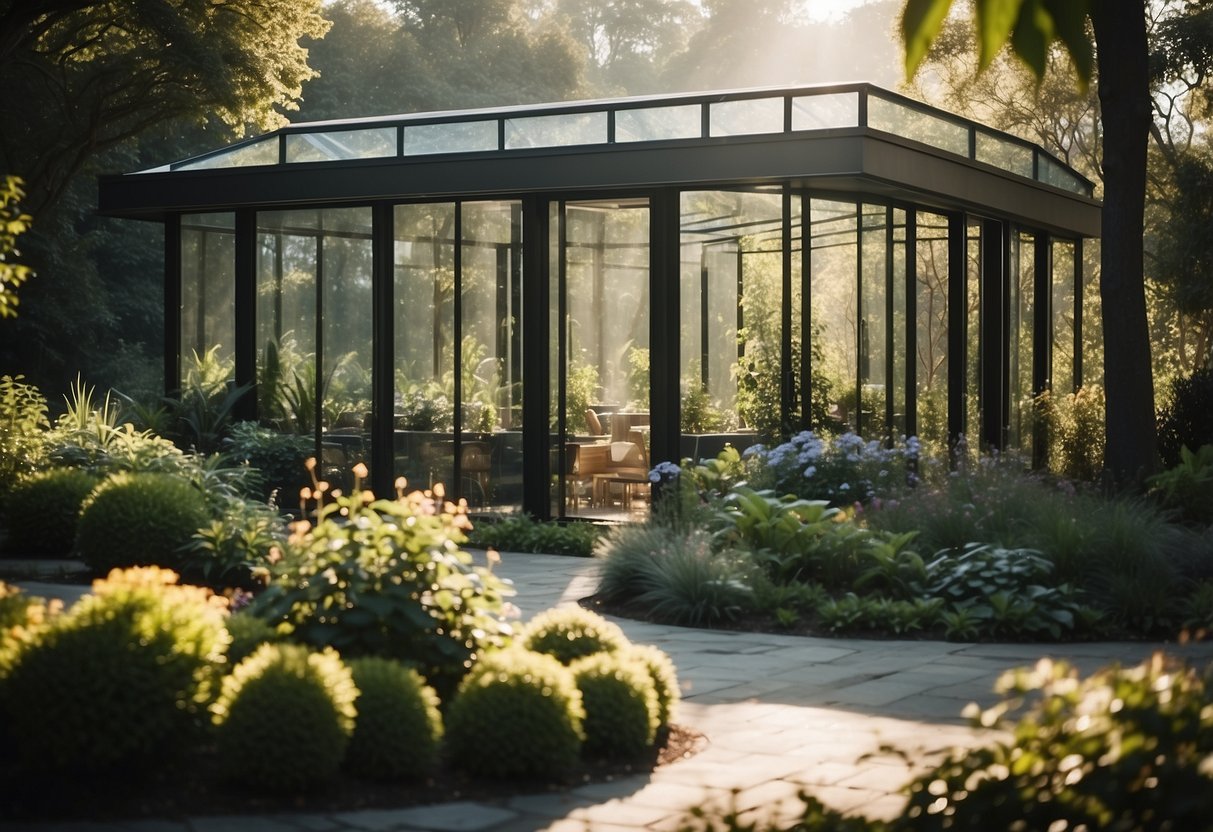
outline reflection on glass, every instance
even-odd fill
[[[1033,151],[1030,147],[1007,140],[978,129],[976,133],[975,147],[977,160],[1029,179],[1033,178]]]
[[[1011,446],[1021,448],[1030,458],[1032,453],[1034,393],[1033,380],[1033,345],[1035,305],[1034,289],[1035,257],[1034,237],[1018,230],[1011,238],[1010,268],[1010,305],[1008,318],[1010,343],[1009,355],[1010,367],[1010,420],[1008,440]]]
[[[371,409],[371,212],[367,208],[260,212],[257,217],[257,382],[260,417],[286,431],[316,438],[321,476],[339,487],[350,485],[352,465],[368,460],[366,415]]]
[[[558,114],[506,119],[505,124],[505,148],[509,149],[605,143],[607,139],[607,115],[604,111],[586,113]]]
[[[859,417],[857,432],[866,438],[875,439],[886,436],[889,429],[886,416],[887,391],[886,354],[887,293],[886,209],[882,206],[863,205],[862,210],[862,268],[860,301],[861,307],[858,327]]]
[[[1076,176],[1047,153],[1041,152],[1037,154],[1039,162],[1038,177],[1039,181],[1074,193],[1083,194],[1089,194],[1087,186]]]
[[[1052,256],[1052,355],[1051,362],[1052,382],[1051,389],[1056,396],[1068,395],[1074,391],[1075,304],[1074,242],[1054,241]]]
[[[890,133],[927,144],[961,156],[969,156],[969,129],[964,124],[913,108],[870,91],[868,98],[868,127]]]
[[[1102,303],[1100,294],[1101,254],[1101,242],[1098,238],[1083,240],[1082,344],[1082,385],[1104,385],[1104,349],[1102,315]]]
[[[906,237],[907,231],[905,210],[898,208],[891,211],[893,226],[889,293],[892,311],[892,341],[888,346],[892,371],[888,384],[891,405],[892,421],[885,435],[894,438],[899,438],[906,435],[906,430],[907,328],[906,292],[907,284]]]
[[[793,97],[792,102],[792,130],[809,130],[852,127],[858,126],[858,92],[853,92]]]
[[[813,199],[811,205],[811,296],[815,365],[819,362],[831,393],[830,418],[840,428],[856,431],[858,423],[858,381],[860,370],[857,346],[859,340],[858,313],[858,206],[852,203]]]
[[[646,141],[697,138],[701,135],[701,105],[685,105],[617,110],[615,116],[615,142]]]
[[[983,430],[981,415],[981,345],[982,341],[981,320],[982,288],[981,274],[982,248],[982,226],[980,222],[970,221],[967,226],[966,311],[965,398],[965,424],[963,432],[966,438],[970,453],[974,455],[980,451]]]
[[[917,212],[916,267],[916,371],[917,431],[919,438],[938,454],[946,447],[948,438],[947,409],[948,359],[948,222],[946,217],[925,212]]]
[[[279,158],[279,144],[276,136],[272,136],[200,159],[177,165],[174,170],[196,170],[278,164]]]
[[[235,250],[234,213],[184,215],[181,219],[181,278],[180,359],[179,374],[182,381],[188,384],[191,380],[190,375],[202,362],[217,363],[225,368],[224,379],[234,379],[234,330]]]
[[[403,156],[448,153],[490,151],[498,149],[498,124],[496,120],[487,121],[457,122],[435,124],[407,125],[403,127]]]
[[[564,492],[563,514],[613,518],[647,510],[649,458],[649,211],[645,201],[626,200],[566,203],[562,219],[551,229],[557,238],[558,294],[551,301],[563,314],[558,316],[561,377],[557,378],[564,400],[564,436],[557,436],[556,459],[563,459],[560,490]]]
[[[411,488],[429,488],[441,482],[449,495],[454,497],[454,381],[455,205],[448,202],[396,206],[394,220],[395,391],[394,406],[394,475],[407,477]]]
[[[396,128],[379,128],[326,132],[286,134],[286,159],[287,163],[341,160],[396,156]]]
[[[491,508],[496,511],[512,511],[520,508],[522,477],[521,415],[522,395],[521,336],[521,204],[516,202],[472,202],[461,205],[462,249],[458,279],[462,313],[460,369],[461,426],[459,456],[460,493],[473,508]]]
[[[719,102],[710,104],[710,136],[725,136],[784,132],[783,98],[761,98]]]

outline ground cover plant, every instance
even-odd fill
[[[665,488],[648,524],[614,529],[596,552],[604,560],[599,589],[601,600],[655,620],[705,626],[740,626],[822,633],[863,633],[898,636],[1025,640],[1174,636],[1185,628],[1201,628],[1208,615],[1213,543],[1189,510],[1181,517],[1175,506],[1191,495],[1203,500],[1204,463],[1194,454],[1155,480],[1155,497],[1105,496],[1093,487],[1032,472],[1022,459],[957,453],[958,466],[908,440],[888,448],[847,435],[830,439],[805,432],[778,446],[748,451],[744,459],[729,451],[717,460],[653,470]]]

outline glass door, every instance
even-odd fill
[[[642,517],[649,510],[650,274],[649,204],[646,198],[555,202],[550,205],[551,349],[553,515],[602,519]]]

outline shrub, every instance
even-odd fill
[[[0,500],[8,487],[22,476],[33,472],[45,456],[45,432],[49,425],[47,417],[47,403],[37,387],[23,382],[24,375],[13,376],[0,376]]]
[[[228,616],[226,625],[230,638],[230,643],[227,649],[228,666],[234,666],[253,653],[264,643],[280,643],[284,639],[270,624],[245,609]]]
[[[166,753],[191,735],[213,694],[213,685],[227,639],[223,624],[223,603],[201,588],[176,585],[176,574],[155,567],[112,572],[67,613],[55,619],[18,653],[0,687],[0,712],[11,727],[16,754],[32,767],[97,771],[120,765],[138,766]]]
[[[1138,667],[1106,669],[1082,681],[1067,665],[1043,660],[1031,671],[1014,671],[999,682],[1001,691],[1040,699],[1013,727],[1007,724],[1002,714],[1023,702],[1015,698],[983,713],[971,706],[975,724],[1010,732],[1010,739],[956,754],[911,783],[907,813],[892,828],[903,830],[988,830],[994,818],[1013,822],[1022,829],[1206,829],[1213,814],[1213,771],[1207,763],[1213,751],[1213,677],[1157,655]]]
[[[271,506],[240,497],[229,496],[220,500],[219,516],[196,531],[182,553],[181,559],[186,568],[211,583],[223,582],[242,587],[250,587],[264,577],[273,550],[283,548],[287,539],[287,526],[281,515]]]
[[[656,647],[649,645],[631,645],[625,652],[625,657],[644,666],[653,684],[657,708],[656,716],[659,728],[667,726],[672,719],[681,697],[681,692],[674,664],[666,653]]]
[[[274,499],[277,505],[292,509],[296,507],[301,490],[311,484],[304,461],[314,453],[314,443],[310,437],[284,433],[260,426],[253,422],[238,422],[232,426],[223,445],[223,452],[235,462],[246,464],[255,471],[252,495],[264,502]]]
[[[482,659],[464,679],[446,713],[446,742],[451,757],[457,765],[471,773],[493,777],[516,777],[565,778],[577,764],[583,737],[583,702],[570,671],[552,657],[515,648],[494,653]]]
[[[71,552],[74,543],[78,519],[84,500],[100,481],[99,477],[83,471],[68,469],[54,469],[30,477],[16,484],[4,504],[5,523],[9,534],[6,545],[9,550],[18,553],[38,555],[65,555]]]
[[[182,563],[181,548],[190,541],[194,533],[210,520],[204,495],[187,480],[168,474],[144,473],[120,473],[112,476],[96,488],[83,507],[77,529],[76,550],[87,565],[97,571],[130,566],[149,565],[173,566]]]
[[[902,494],[910,483],[909,466],[917,462],[920,451],[918,440],[913,437],[890,448],[875,440],[866,441],[851,432],[828,440],[804,430],[783,444],[749,454],[756,471],[751,479],[756,488],[770,488],[780,494],[789,494],[812,500],[825,500],[836,506],[866,503],[876,498],[887,499]]]
[[[1201,446],[1194,454],[1186,445],[1180,448],[1180,461],[1171,468],[1150,478],[1149,483],[1155,496],[1164,508],[1176,511],[1183,520],[1193,524],[1206,525],[1213,523],[1213,444]]]
[[[1055,395],[1045,392],[1035,400],[1035,413],[1046,424],[1049,470],[1056,474],[1074,480],[1089,482],[1098,480],[1102,473],[1105,448],[1105,409],[1103,388],[1097,385],[1085,385],[1073,393],[1064,395]]]
[[[521,644],[530,651],[551,655],[566,666],[580,658],[598,653],[613,653],[628,647],[628,640],[620,627],[597,614],[576,606],[571,606],[547,610],[537,615],[525,626],[520,635]]]
[[[1213,367],[1197,371],[1185,378],[1179,378],[1172,382],[1168,401],[1159,412],[1157,423],[1159,451],[1165,466],[1172,467],[1181,462],[1181,447],[1196,448],[1213,443]]]
[[[345,758],[345,765],[351,771],[363,777],[386,780],[423,777],[433,769],[436,763],[442,726],[437,695],[416,671],[392,660],[373,657],[352,660],[349,665],[358,694],[355,704],[357,714],[354,731]]]
[[[513,588],[486,568],[474,566],[472,556],[460,547],[469,524],[463,507],[441,502],[434,494],[417,492],[390,500],[375,500],[372,493],[355,489],[351,496],[339,496],[318,506],[314,522],[296,522],[280,559],[269,566],[269,586],[254,600],[251,609],[296,641],[319,647],[330,645],[346,656],[379,655],[417,664],[425,677],[443,693],[452,688],[483,650],[504,645],[513,634],[510,625],[503,620],[504,598]],[[322,482],[316,490],[321,496],[327,491]]]
[[[223,680],[222,693],[212,707],[216,729],[217,754],[226,778],[251,788],[287,792],[323,785],[337,773],[354,727],[356,690],[349,670],[332,649],[315,653],[300,645],[264,644],[242,662]]]
[[[572,555],[584,557],[592,556],[595,546],[603,533],[602,527],[582,522],[557,523],[537,521],[525,514],[514,514],[497,520],[479,521],[469,535],[469,545],[506,551]]]
[[[19,588],[0,581],[0,680],[5,675],[12,662],[24,646],[35,638],[51,618],[62,611],[62,602],[56,600],[48,603],[26,594]]]
[[[580,658],[569,667],[581,693],[585,716],[583,725],[585,736],[583,752],[590,757],[616,759],[634,759],[654,744],[659,721],[659,708],[653,682],[645,666],[627,659],[626,654],[599,653]]]

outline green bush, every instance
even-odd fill
[[[167,474],[143,473],[121,473],[112,476],[97,487],[84,504],[77,527],[76,550],[87,566],[99,572],[115,568],[146,565],[175,566],[182,562],[181,549],[210,518],[205,498],[201,492],[186,480]]]
[[[1208,830],[1213,807],[1213,672],[1199,672],[1158,655],[1138,667],[1106,669],[1082,681],[1067,665],[1043,660],[1031,671],[1015,671],[1000,682],[1000,689],[1017,697],[1031,696],[1037,702],[1014,726],[1008,725],[1002,714],[1023,703],[1018,697],[983,713],[971,706],[975,724],[1008,732],[1011,739],[956,754],[910,784],[910,800],[904,817],[892,825],[896,830],[988,830],[996,817],[1001,828],[1123,830]]]
[[[223,605],[202,588],[176,585],[176,574],[156,567],[113,572],[67,613],[54,619],[18,652],[0,686],[0,713],[13,734],[13,752],[32,768],[97,771],[117,766],[138,766],[160,757],[193,735],[211,698],[227,638]]]
[[[1166,508],[1176,511],[1184,521],[1199,525],[1213,524],[1213,444],[1201,446],[1195,453],[1185,446],[1180,449],[1180,461],[1173,467],[1150,478],[1149,483],[1155,497]]]
[[[230,638],[230,643],[227,649],[228,666],[234,666],[257,650],[262,644],[283,642],[283,637],[269,623],[244,609],[227,617],[226,625]]]
[[[494,520],[479,521],[469,535],[469,545],[506,551],[570,555],[584,557],[590,557],[603,533],[602,528],[591,523],[577,522],[562,523],[551,521],[543,522],[535,520],[524,514],[516,514]]]
[[[100,482],[100,478],[87,472],[70,469],[53,469],[25,479],[15,485],[4,504],[5,524],[9,534],[6,544],[8,550],[21,554],[65,556],[71,552],[74,543],[78,519],[84,500]]]
[[[2,502],[8,487],[36,469],[45,456],[45,433],[49,426],[46,400],[37,387],[23,382],[24,376],[0,376],[0,502]]]
[[[371,657],[352,660],[349,665],[358,694],[355,704],[357,714],[354,731],[345,758],[345,765],[353,773],[370,779],[391,780],[425,777],[436,765],[442,728],[438,697],[417,672],[393,660]]]
[[[264,644],[234,668],[231,674],[223,680],[222,693],[212,707],[216,729],[216,748],[225,778],[247,787],[289,793],[323,785],[337,774],[354,728],[356,690],[349,670],[332,649],[315,653],[300,645]]]
[[[577,606],[567,606],[548,610],[537,615],[524,627],[520,637],[523,646],[531,651],[551,655],[566,666],[579,658],[599,653],[614,653],[627,647],[629,643],[621,628],[597,614]]]
[[[569,666],[581,695],[585,714],[583,726],[585,735],[583,753],[590,757],[627,760],[636,758],[653,745],[659,725],[659,707],[652,679],[646,667],[627,658],[625,654],[598,653],[579,659]]]
[[[287,539],[287,523],[272,506],[237,496],[225,496],[219,500],[218,517],[196,531],[182,553],[181,560],[188,573],[200,575],[207,582],[251,588],[264,578],[274,550],[281,550]]]
[[[0,581],[0,679],[4,676],[15,658],[27,643],[33,640],[52,617],[62,611],[62,601],[53,601],[48,604],[41,599],[27,595],[19,588]]]
[[[1158,415],[1157,423],[1159,452],[1166,467],[1176,466],[1181,460],[1181,447],[1196,448],[1213,443],[1213,367],[1195,371],[1191,376],[1176,379],[1172,383],[1168,400]]]
[[[625,657],[642,665],[647,671],[652,682],[656,698],[658,727],[665,727],[670,723],[681,698],[681,691],[675,667],[669,656],[657,647],[649,645],[631,645],[625,652]]]
[[[569,670],[552,657],[515,648],[494,653],[482,659],[464,679],[446,713],[446,740],[449,753],[456,765],[472,773],[492,777],[522,778],[529,777],[564,779],[577,765],[583,738],[584,713],[581,695]]]
[[[232,426],[222,447],[225,454],[235,462],[246,464],[255,471],[252,495],[264,502],[274,500],[275,504],[286,509],[296,509],[301,489],[310,485],[310,479],[305,464],[307,458],[315,453],[314,442],[310,437],[284,433],[260,426],[253,422],[238,422]]]
[[[392,500],[375,500],[370,493],[356,489],[351,496],[340,496],[318,507],[315,522],[297,522],[279,560],[269,566],[270,585],[254,599],[251,609],[296,641],[319,647],[332,645],[344,656],[378,655],[417,664],[426,678],[443,694],[452,688],[484,649],[505,645],[513,631],[503,619],[504,597],[513,593],[512,586],[485,568],[474,566],[472,556],[461,548],[468,523],[464,509],[418,491]]]

